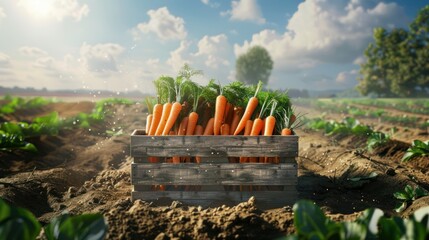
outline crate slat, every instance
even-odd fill
[[[164,185],[170,184],[181,185],[242,185],[296,185],[297,181],[297,168],[296,164],[267,164],[257,163],[239,164],[235,163],[219,164],[211,164],[205,163],[197,164],[191,163],[179,164],[157,163],[159,164],[150,163],[134,164],[132,166],[132,184],[147,185],[163,184]]]
[[[296,157],[298,154],[298,136],[280,136],[276,135],[272,136],[157,136],[137,135],[143,131],[135,131],[131,136],[131,157],[138,157],[156,156],[160,157],[183,156],[218,157],[234,157],[247,156],[288,157]]]

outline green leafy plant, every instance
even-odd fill
[[[101,214],[87,214],[72,216],[67,213],[64,213],[59,216],[51,220],[49,224],[44,227],[45,238],[49,240],[60,239],[68,240],[81,239],[99,240],[104,239],[107,232],[107,224]],[[4,200],[0,199],[0,239],[35,239],[39,236],[41,229],[41,225],[32,213],[26,209],[9,205]]]
[[[41,229],[41,225],[40,224],[31,212],[25,209],[8,205],[4,200],[0,199],[0,239],[36,239]]]
[[[19,135],[11,134],[4,132],[0,130],[0,151],[11,151],[17,149],[18,149],[31,152],[37,152],[37,148],[31,143],[26,142],[23,137]]]
[[[397,199],[401,201],[401,202],[395,209],[396,212],[401,212],[407,208],[408,204],[412,203],[415,200],[421,197],[429,195],[428,194],[428,192],[424,189],[418,186],[414,188],[413,189],[410,185],[406,185],[406,187],[402,190],[394,193],[393,196]]]
[[[107,225],[102,215],[100,214],[87,214],[76,216],[71,216],[67,213],[65,213],[54,219],[44,228],[45,231],[45,235],[48,240],[63,239],[91,239],[95,240],[99,239],[103,239],[106,234],[107,230]]]
[[[406,162],[416,157],[423,156],[429,156],[429,140],[427,141],[414,140],[410,148],[408,148],[402,159],[402,161]]]
[[[296,233],[287,237],[286,239],[377,239],[414,239],[425,240],[429,235],[429,206],[419,209],[408,219],[403,219],[396,217],[391,218],[385,217],[383,211],[379,209],[367,209],[354,222],[335,222],[326,217],[319,207],[312,202],[307,200],[300,200],[293,206],[294,214],[294,224]]]
[[[391,135],[380,132],[373,132],[369,134],[366,145],[368,150],[368,151],[372,152],[376,147],[385,145],[386,144],[390,141],[390,136]]]

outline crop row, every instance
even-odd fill
[[[18,149],[35,152],[38,149],[33,144],[27,141],[27,139],[44,135],[57,135],[61,129],[67,129],[76,127],[84,128],[88,128],[92,125],[103,121],[110,112],[107,107],[113,104],[131,104],[131,101],[123,99],[117,99],[108,99],[97,102],[97,103],[91,114],[81,113],[74,117],[63,119],[60,118],[57,112],[53,112],[45,116],[35,118],[31,123],[23,122],[4,122],[0,123],[0,151],[12,151]]]
[[[370,126],[362,124],[356,119],[351,117],[345,117],[342,121],[326,120],[321,118],[309,119],[305,120],[308,128],[315,130],[323,130],[326,135],[335,135],[339,134],[346,135],[357,135],[367,138],[366,147],[370,152],[376,147],[383,145],[388,143],[393,132],[389,134],[373,130]],[[408,150],[404,154],[402,161],[408,161],[416,157],[425,156],[429,156],[429,140],[427,141],[414,140]]]
[[[417,123],[417,128],[425,129],[429,127],[429,119],[425,119],[420,117],[405,115],[398,116],[389,114],[389,111],[384,107],[380,109],[363,109],[353,105],[353,103],[366,100],[365,99],[361,100],[346,99],[336,100],[334,99],[330,101],[326,100],[315,100],[299,99],[294,103],[301,105],[309,106],[319,110],[328,112],[333,113],[339,113],[348,115],[354,117],[362,117],[377,118],[381,122],[385,122],[390,123],[395,125],[399,125],[409,127],[415,127]]]

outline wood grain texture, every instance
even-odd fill
[[[282,157],[289,158],[298,156],[298,136],[281,136],[277,135],[271,136],[151,136],[143,135],[144,131],[140,130],[135,130],[131,136],[131,156],[139,158],[150,156],[166,157],[173,156],[195,156],[216,158],[248,156],[263,157]]]
[[[132,184],[137,185],[153,185],[160,184],[165,185],[169,184],[182,185],[269,185],[297,185],[297,164],[273,164],[251,163],[241,164],[233,163],[217,164],[203,163],[199,164],[189,163],[179,164],[157,163],[140,163],[138,164],[134,163],[131,167],[131,176]]]
[[[217,206],[224,204],[234,205],[247,200],[253,195],[257,200],[257,206],[262,209],[279,207],[294,203],[299,196],[296,190],[298,166],[295,159],[298,155],[298,136],[146,136],[143,130],[135,130],[131,136],[131,156],[133,160],[131,167],[131,181],[133,185],[132,200],[140,199],[158,204],[168,204],[175,200],[190,205],[200,205],[204,207]],[[239,156],[258,157],[280,157],[280,164],[246,163],[234,163]],[[180,156],[201,157],[201,163],[182,163],[178,164],[166,163],[171,156]],[[148,156],[159,156],[160,163],[148,163]],[[165,191],[160,191],[159,185],[164,185]]]

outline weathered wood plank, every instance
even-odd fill
[[[155,184],[169,185],[167,184],[184,185],[274,185],[297,185],[297,164],[273,164],[251,163],[242,164],[236,163],[214,164],[203,163],[199,164],[188,163],[184,164],[147,163],[146,163],[132,164],[131,176],[132,184],[147,185]]]
[[[248,200],[250,197],[254,196],[256,200],[256,207],[263,209],[275,208],[294,204],[298,197],[295,187],[290,186],[290,187],[282,191],[245,191],[241,192],[233,191],[224,191],[226,192],[212,191],[203,192],[195,191],[150,191],[146,192],[138,191],[133,191],[131,195],[133,201],[137,199],[155,203],[155,205],[169,205],[172,201],[177,200],[188,205],[199,205],[203,207],[209,207],[218,206],[223,204],[231,206]]]
[[[258,156],[262,157],[264,156],[273,157],[277,156],[282,157],[296,157],[298,154],[298,136],[280,136],[276,135],[272,136],[156,136],[138,135],[145,132],[136,130],[131,136],[131,156],[135,157],[158,156],[168,157],[169,156],[196,156],[217,158],[218,157],[223,157]]]

